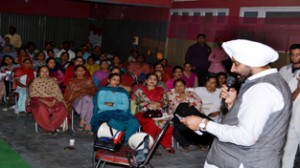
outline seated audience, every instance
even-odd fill
[[[185,63],[184,64],[184,69],[182,78],[186,81],[186,84],[187,88],[191,88],[198,87],[198,78],[196,74],[192,72],[192,64],[187,62]]]
[[[174,81],[177,79],[181,79],[183,75],[183,68],[180,66],[177,65],[173,67],[173,78],[168,80],[166,83],[167,90],[169,91],[174,88]]]
[[[18,55],[16,61],[19,65],[22,65],[23,64],[23,60],[27,58],[31,59],[31,57],[26,53],[26,49],[25,48],[22,48],[18,49]]]
[[[3,58],[3,60],[2,65],[0,71],[1,69],[1,73],[6,73],[8,76],[7,77],[3,79],[5,86],[5,95],[8,95],[10,90],[12,78],[11,77],[12,72],[14,72],[14,69],[19,67],[19,65],[14,61],[13,57],[9,56],[10,55],[5,55]]]
[[[61,91],[55,79],[50,77],[49,76],[49,71],[47,66],[41,66],[38,71],[38,77],[34,79],[31,83],[29,87],[29,97],[27,101],[27,104],[30,108],[34,119],[43,130],[47,132],[55,133],[56,129],[63,123],[67,116],[67,110],[65,106],[63,96]],[[64,126],[63,131],[67,130]]]
[[[95,61],[99,60],[100,55],[102,54],[101,47],[97,45],[95,46],[94,47],[94,52],[93,50],[92,56],[93,56]]]
[[[177,106],[181,103],[189,103],[189,106],[192,106],[196,108],[199,112],[199,113],[202,112],[202,101],[194,92],[190,91],[186,91],[186,84],[185,80],[181,79],[178,79],[174,81],[174,85],[175,89],[173,90],[168,92],[169,105],[169,109],[172,115],[176,110]],[[180,123],[174,122],[174,126],[173,135],[175,139],[179,144],[182,147],[183,151],[188,151],[191,144],[195,144],[200,143],[199,139],[200,137],[192,131],[190,129],[186,128],[186,129],[182,128]]]
[[[124,74],[125,74],[127,70],[126,70],[125,66],[121,63],[120,57],[115,55],[114,57],[113,55],[112,61],[111,68],[117,67],[120,68],[120,69],[123,75]]]
[[[43,52],[37,52],[34,58],[35,58],[33,66],[33,68],[36,72],[37,70],[40,66],[46,65],[45,64],[45,56]]]
[[[170,79],[172,78],[172,74],[166,71],[165,72],[162,64],[163,63],[158,62],[153,65],[155,71],[161,71],[162,73],[162,81],[166,82]]]
[[[133,48],[130,52],[130,55],[127,60],[128,63],[136,62],[139,52],[138,54],[138,50],[134,49]]]
[[[31,59],[27,58],[25,58],[21,67],[15,69],[14,78],[14,87],[13,87],[17,93],[19,93],[17,105],[16,106],[18,111],[15,112],[25,112],[25,103],[27,96],[27,90],[28,85],[34,78],[34,71],[32,68],[33,64]]]
[[[70,79],[75,77],[75,72],[74,70],[76,65],[84,65],[84,61],[82,57],[75,57],[74,62],[74,64],[68,66],[67,70],[65,71],[64,80],[64,85],[65,87],[67,83]],[[89,77],[91,76],[88,71],[85,71],[85,77]]]
[[[120,87],[119,86],[121,78],[120,74],[113,74],[108,75],[108,81],[109,85],[101,88],[96,95],[94,99],[94,111],[91,123],[92,128],[93,132],[97,132],[97,130],[101,122],[106,122],[113,128],[120,131],[124,131],[125,135],[125,143],[129,137],[137,131],[139,127],[139,123],[130,112],[129,103],[129,97],[127,91]]]
[[[159,61],[162,63],[164,70],[165,71],[171,74],[173,73],[173,67],[172,66],[168,64],[168,60],[165,58],[164,58]]]
[[[219,72],[217,75],[218,83],[218,87],[221,88],[224,83],[225,85],[227,78],[227,74],[224,72]]]
[[[71,50],[70,49],[70,41],[63,41],[62,45],[62,49],[57,53],[56,52],[56,57],[59,58],[63,52],[67,52],[69,55],[69,60],[67,61],[70,61],[75,58],[75,53]]]
[[[46,66],[48,67],[49,71],[49,76],[55,78],[60,88],[63,89],[64,75],[63,71],[59,64],[57,62],[56,64],[55,58],[51,57],[49,57],[46,61]]]
[[[165,83],[162,79],[163,79],[163,75],[162,71],[156,70],[154,72],[158,77],[158,81],[157,86],[159,87],[161,87],[165,90],[163,91],[167,91],[167,89]]]
[[[157,110],[161,110],[164,114],[168,112],[162,110],[167,106],[167,96],[162,87],[157,87],[158,77],[153,73],[146,75],[145,85],[141,85],[137,88],[132,96],[132,101],[136,101],[135,102],[137,106],[137,111],[136,117],[142,127],[142,130],[150,135],[151,135],[154,139],[161,130],[165,122],[164,120],[155,120],[152,118],[145,118],[142,114],[151,109]],[[175,152],[173,148],[172,147],[172,141],[173,127],[169,125],[166,132],[163,136],[160,142],[160,143],[169,153],[173,153]]]
[[[59,64],[60,62],[61,67],[63,67],[65,71],[67,69],[70,63],[69,60],[69,53],[67,52],[62,52],[59,58],[56,58],[56,60]]]
[[[27,54],[29,55],[32,60],[34,60],[36,55],[38,52],[39,51],[35,48],[35,44],[32,42],[28,42],[26,45],[27,49],[26,50]]]
[[[121,82],[119,86],[124,88],[127,92],[130,92],[131,90],[131,85],[133,85],[129,82],[131,82],[129,78],[128,80],[127,77],[121,74],[121,72],[120,68],[116,67],[115,67],[110,70],[110,74],[115,73],[120,74],[121,76]],[[108,78],[104,78],[99,85],[100,86],[96,89],[98,90],[103,87],[107,85],[108,85]]]
[[[220,110],[221,106],[221,99],[220,97],[221,89],[217,88],[218,82],[217,78],[214,76],[209,76],[206,81],[205,87],[199,87],[192,89],[202,100],[202,107],[204,114],[205,114],[211,118],[216,122],[220,122],[221,116]]]
[[[106,61],[109,65],[111,65],[111,61],[109,61],[109,59],[106,53],[102,53],[99,58],[99,65],[102,61]],[[101,68],[101,67],[100,66],[100,68]]]
[[[100,65],[96,64],[93,56],[89,56],[87,59],[87,61],[84,65],[85,67],[88,71],[91,76],[97,71],[100,69]]]
[[[85,131],[89,132],[91,131],[90,122],[92,117],[94,105],[93,104],[93,97],[95,94],[96,90],[93,84],[91,77],[85,77],[85,74],[84,76],[86,70],[83,65],[76,65],[74,71],[75,69],[75,73],[76,77],[75,78],[71,78],[68,82],[65,90],[64,97],[66,102],[67,108],[70,113],[73,108],[79,114],[81,119],[79,125],[79,131]]]
[[[144,56],[140,54],[140,55],[137,56],[137,58],[136,62],[129,62],[127,69],[130,72],[134,73],[137,77],[139,82],[143,82],[145,79],[146,74],[150,73],[151,71],[152,73],[152,70],[149,64],[145,62],[144,61]]]
[[[2,52],[0,52],[0,56],[1,58],[5,55],[9,55],[13,57],[15,60],[17,58],[17,54],[12,45],[6,44],[8,45],[5,45]]]
[[[49,50],[45,51],[47,52],[47,58],[48,58],[50,57],[55,58],[55,54],[53,50]]]
[[[77,52],[76,50],[76,54],[75,57],[82,57],[83,59],[83,51],[82,50],[78,50]]]
[[[107,78],[110,72],[109,69],[109,65],[106,60],[104,60],[100,62],[100,65],[101,69],[95,72],[92,77],[93,79],[94,84],[97,89],[99,87],[99,85],[103,79]]]

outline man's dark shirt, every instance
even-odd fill
[[[190,63],[197,68],[206,69],[208,69],[210,62],[208,61],[208,57],[211,52],[211,49],[207,44],[201,45],[198,43],[191,45],[188,49],[186,54],[185,61]]]

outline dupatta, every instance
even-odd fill
[[[72,106],[72,103],[78,98],[83,97],[87,95],[92,96],[94,96],[96,92],[96,89],[93,84],[91,77],[87,78],[81,79],[76,78],[72,78],[68,81],[64,95],[65,100],[67,105],[68,110],[71,110]]]
[[[24,75],[27,75],[26,81],[26,85],[28,85],[30,81],[34,79],[34,70],[31,68],[26,68],[23,66],[20,67],[15,69],[14,76],[15,79],[18,78],[19,78]],[[15,80],[14,80],[13,87],[13,88],[17,88],[17,84]]]

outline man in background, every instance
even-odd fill
[[[201,34],[197,35],[197,43],[194,44],[189,47],[186,54],[185,61],[186,62],[190,62],[192,65],[194,70],[198,77],[199,86],[204,86],[206,81],[206,77],[208,76],[208,70],[210,63],[208,60],[208,58],[211,52],[211,48],[206,44],[206,38],[205,34]]]
[[[4,36],[5,37],[3,38],[8,37],[10,41],[10,44],[14,46],[15,50],[16,49],[20,48],[22,44],[22,40],[20,35],[16,33],[16,27],[12,26],[10,26],[9,29],[9,33]]]

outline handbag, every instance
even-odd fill
[[[143,117],[146,118],[158,118],[163,116],[162,111],[160,110],[151,110],[149,109],[143,112]]]

